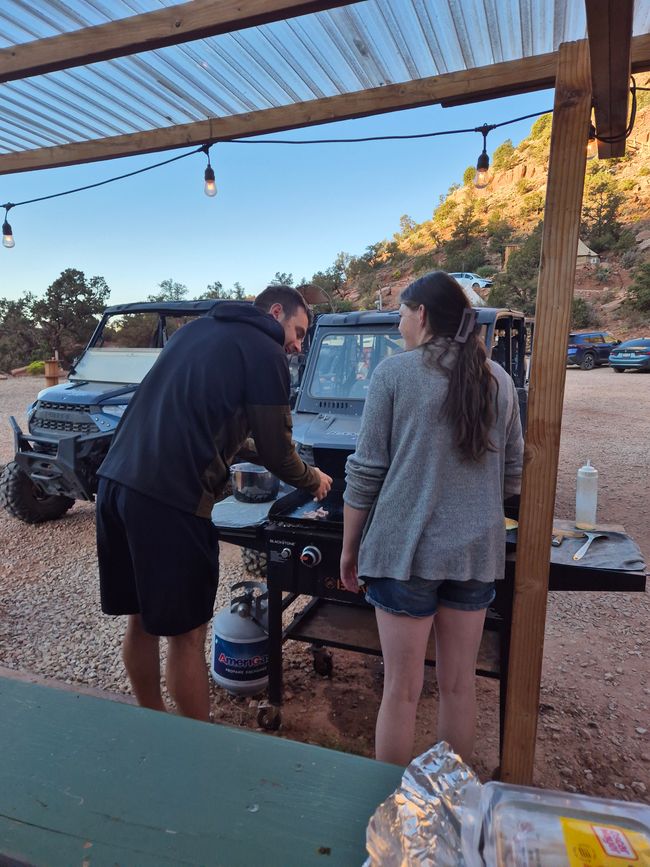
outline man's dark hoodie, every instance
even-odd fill
[[[286,483],[315,492],[320,484],[316,472],[299,458],[292,444],[292,423],[289,402],[289,372],[284,346],[284,328],[271,316],[246,303],[219,302],[207,315],[192,321],[175,332],[132,398],[98,474],[181,510],[207,518],[228,479],[230,463],[248,436],[254,437],[260,462]]]

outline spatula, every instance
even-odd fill
[[[582,559],[585,555],[590,546],[594,540],[599,538],[603,538],[607,535],[605,533],[591,532],[585,532],[587,540],[578,550],[573,556],[573,560],[576,561]]]

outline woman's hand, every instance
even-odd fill
[[[342,550],[340,565],[340,577],[346,589],[351,592],[356,593],[361,592],[357,579],[358,557],[363,529],[368,518],[369,510],[358,510],[344,503],[344,526]]]
[[[357,569],[358,551],[347,551],[343,549],[340,562],[340,577],[346,589],[351,592],[356,593],[361,592],[357,578]]]

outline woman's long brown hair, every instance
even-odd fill
[[[498,384],[490,369],[484,344],[475,328],[464,343],[454,343],[464,312],[471,306],[461,286],[445,272],[438,271],[427,274],[410,284],[402,293],[400,302],[415,310],[421,305],[425,307],[429,328],[434,338],[447,338],[450,347],[441,354],[429,352],[429,357],[438,369],[446,375],[449,381],[447,393],[442,409],[443,416],[449,420],[455,433],[456,445],[464,459],[477,461],[494,448],[490,440],[490,431],[495,418],[495,397],[498,392]],[[444,362],[453,345],[458,347],[457,362],[449,367]]]

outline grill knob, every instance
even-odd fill
[[[301,562],[308,567],[312,568],[320,563],[322,559],[322,555],[319,549],[312,545],[304,547],[300,557]]]
[[[280,552],[280,557],[282,560],[286,560],[290,558],[292,553],[291,549],[288,547],[284,547]]]

